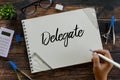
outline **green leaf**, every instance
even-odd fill
[[[12,4],[2,4],[4,5],[0,6],[0,16],[2,16],[2,19],[10,19],[14,16],[15,12],[14,8]]]

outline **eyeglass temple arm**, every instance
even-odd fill
[[[24,6],[24,7],[21,8],[21,10],[24,14],[24,10],[28,7],[33,5],[36,6],[37,6],[36,2],[37,3],[40,1],[36,1],[34,2],[29,4]]]

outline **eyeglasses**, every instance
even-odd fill
[[[30,15],[34,14],[37,10],[38,6],[43,7],[41,8],[47,9],[52,5],[53,1],[54,0],[38,0],[25,6],[21,9],[22,13],[26,15]]]

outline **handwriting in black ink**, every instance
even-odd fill
[[[54,35],[52,35],[48,32],[43,32],[42,35],[42,44],[47,45],[48,45],[50,41],[52,43],[56,41],[60,41],[64,40],[64,46],[67,47],[68,45],[68,39],[76,37],[82,37],[84,33],[84,30],[78,28],[78,24],[77,26],[76,24],[75,29],[73,29],[73,31],[62,33],[59,34],[58,31],[59,33],[59,28],[56,29],[56,34]]]

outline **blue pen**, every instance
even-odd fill
[[[113,42],[113,46],[115,43],[115,29],[114,31],[115,20],[114,16],[112,16],[110,22],[110,26],[108,32],[102,35],[106,40],[105,43],[106,45],[108,42],[108,40],[111,34],[110,33],[112,28],[112,32]]]
[[[9,61],[9,63],[12,68],[15,72],[18,78],[18,80],[22,80],[21,79],[18,73],[19,72],[25,76],[30,80],[32,80],[32,78],[25,73],[19,69],[17,67],[13,61]]]
[[[18,73],[17,72],[17,67],[13,61],[9,61],[9,63],[12,68],[15,72],[18,78],[18,80],[22,80],[21,79]]]

